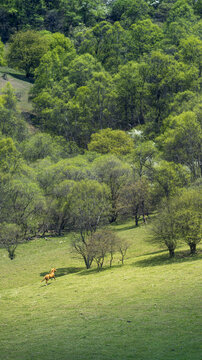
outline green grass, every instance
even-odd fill
[[[32,104],[29,100],[29,92],[32,86],[32,81],[27,79],[23,73],[19,71],[6,67],[0,67],[0,92],[1,94],[1,90],[9,81],[15,90],[16,96],[17,94],[18,102],[17,107],[19,111],[26,112],[31,112],[32,110]],[[2,78],[5,73],[6,75],[6,79]]]
[[[104,270],[99,272],[94,268],[87,271],[84,267],[83,262],[76,258],[70,249],[70,241],[71,235],[59,238],[41,239],[19,246],[16,259],[12,261],[8,259],[7,254],[4,250],[0,250],[0,265],[1,269],[0,288],[0,301],[1,305],[0,322],[1,326],[0,349],[0,359],[9,360],[126,360],[166,360],[171,359],[176,360],[201,359],[200,344],[200,281],[201,259],[200,253],[193,257],[185,256],[187,248],[180,248],[177,253],[176,259],[170,260],[167,253],[147,242],[147,226],[142,226],[136,229],[130,221],[129,223],[112,227],[121,236],[133,241],[124,266],[120,266],[118,255],[111,270],[106,264]],[[47,286],[40,282],[42,275],[50,270],[54,265],[57,269],[57,280],[52,282]]]

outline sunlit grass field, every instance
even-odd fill
[[[200,303],[201,291],[200,282],[202,265],[200,251],[193,257],[188,256],[187,246],[178,249],[174,260],[169,260],[167,252],[148,242],[148,225],[135,228],[132,222],[128,223],[111,227],[119,236],[131,240],[132,244],[127,254],[124,266],[121,266],[119,254],[115,258],[113,267],[109,268],[107,260],[103,271],[97,272],[96,267],[86,271],[83,263],[71,251],[70,244],[71,236],[36,240],[18,247],[15,260],[11,261],[4,250],[0,250],[0,302],[1,306],[0,321],[0,359],[5,360],[124,360],[132,359],[137,360],[197,360],[201,359],[201,332]],[[52,282],[47,286],[41,281],[42,275],[48,272],[52,266],[57,268],[57,280]]]

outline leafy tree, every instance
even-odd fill
[[[135,62],[131,61],[124,65],[119,68],[119,72],[115,75],[114,79],[114,83],[115,87],[114,93],[116,105],[115,110],[117,119],[119,119],[119,126],[123,129],[129,129],[133,128],[136,124],[144,124],[146,95],[147,95],[147,65],[143,63],[139,64]]]
[[[96,58],[102,63],[104,63],[105,57],[107,57],[106,51],[106,45],[107,41],[108,33],[112,26],[110,22],[106,21],[102,21],[97,24],[93,27],[88,29],[85,29],[85,32],[81,33],[82,32],[77,33],[75,37],[75,40],[80,43],[79,49],[79,53],[84,54],[84,53],[88,53],[95,57]],[[81,37],[80,41],[79,37]]]
[[[153,166],[154,160],[155,155],[157,154],[157,150],[154,142],[147,140],[149,141],[145,141],[141,142],[135,146],[135,148],[133,152],[133,164],[135,173],[137,172],[140,178],[149,171],[150,171]]]
[[[10,223],[2,222],[4,223],[0,223],[0,246],[1,248],[5,248],[8,252],[8,255],[11,260],[13,260],[15,256],[15,251],[19,243],[21,243],[23,238],[20,226],[14,223]]]
[[[112,73],[116,73],[118,70],[119,65],[121,65],[125,63],[126,55],[127,51],[128,35],[126,31],[124,29],[119,22],[115,22],[111,28],[107,31],[106,35],[106,39],[104,45],[103,53],[104,58],[102,61],[103,65],[104,65],[106,70],[110,71]]]
[[[13,88],[9,82],[8,82],[4,88],[2,88],[2,95],[0,95],[0,131],[1,131],[3,135],[11,137],[16,140],[19,141],[23,141],[26,137],[28,133],[28,130],[27,123],[21,118],[20,114],[17,110],[17,99]]]
[[[125,63],[125,56],[127,52],[128,35],[121,25],[117,20],[113,25],[106,21],[104,21],[99,23],[94,27],[86,31],[82,41],[80,45],[79,52],[82,53],[86,53],[86,52],[91,54],[100,61],[107,71],[114,72],[118,71],[118,65]]]
[[[159,0],[152,2],[152,5],[150,0],[150,4],[154,7],[155,10],[152,13],[153,16],[155,20],[156,20],[163,23],[166,22],[167,19],[169,15],[171,9],[173,5],[176,1],[177,0]]]
[[[194,13],[193,8],[187,0],[178,0],[176,1],[175,1],[170,10],[169,13],[167,20],[167,22],[179,21],[180,18],[182,18],[186,20],[194,22],[196,19]]]
[[[43,16],[45,8],[44,4],[45,5],[43,0],[33,1],[27,2],[24,0],[20,0],[16,1],[11,1],[11,3],[15,3],[13,5],[14,7],[13,12],[16,13],[17,17],[17,23],[18,27],[22,28],[23,27],[27,27],[28,24],[32,28],[39,28],[44,25],[43,24]],[[10,1],[8,1],[9,5]]]
[[[121,262],[123,266],[125,258],[128,248],[130,247],[130,242],[125,239],[120,239],[118,246],[118,249],[121,255]]]
[[[97,228],[101,223],[105,222],[108,218],[110,213],[109,190],[105,184],[100,184],[94,180],[88,181],[82,181],[75,184],[67,199],[67,204],[65,205],[71,219],[74,230],[80,234],[73,242],[73,246],[79,255],[81,255],[85,263],[87,269],[91,267],[92,262],[94,258],[94,254],[92,253],[92,249],[89,242],[89,238],[92,234],[96,232]]]
[[[110,115],[111,115],[110,110],[110,100],[112,84],[112,80],[110,75],[107,72],[104,71],[100,72],[94,72],[91,79],[87,82],[85,86],[79,87],[76,91],[75,97],[70,100],[68,104],[69,114],[69,120],[72,125],[71,127],[74,138],[81,146],[86,146],[89,141],[90,136],[93,132],[111,125],[112,121]]]
[[[144,217],[143,218],[144,223],[147,214],[148,215],[150,208],[150,189],[148,181],[144,178],[135,181],[131,178],[121,189],[119,193],[118,200],[118,212],[120,216],[125,217],[131,217],[135,218],[135,223],[138,227],[140,216]]]
[[[194,1],[194,9],[195,13],[201,17],[202,15],[202,1],[200,0],[196,1]]]
[[[49,212],[48,210],[45,219],[49,226],[46,226],[46,229],[50,228],[54,229],[59,236],[61,235],[63,231],[70,221],[69,216],[69,214],[65,205],[67,201],[67,198],[71,191],[75,183],[74,181],[70,180],[63,180],[63,181],[55,186],[52,191],[51,196],[48,197],[49,208]]]
[[[129,30],[130,36],[130,40],[131,40],[129,45],[131,60],[133,59],[137,59],[145,53],[149,53],[152,49],[153,50],[160,48],[160,42],[163,38],[163,34],[161,29],[158,25],[151,23],[153,22],[149,19],[144,19],[146,20],[139,21],[132,25],[131,26]]]
[[[170,104],[170,108],[172,116],[174,116],[182,114],[184,112],[192,111],[196,113],[195,109],[201,102],[201,96],[193,91],[186,90],[186,91],[178,93],[174,98],[173,102],[171,103]],[[165,120],[166,125],[167,124],[167,120]],[[162,128],[162,132],[163,134],[163,130]]]
[[[25,238],[35,235],[38,229],[39,220],[45,206],[44,201],[43,195],[37,184],[25,177],[21,176],[20,180],[16,178],[10,181],[5,187],[6,202],[4,202],[1,213],[0,221],[6,221],[11,223],[15,223],[21,227],[23,234]]]
[[[92,170],[99,182],[107,184],[110,190],[110,198],[112,206],[111,213],[110,221],[112,222],[116,221],[118,215],[117,204],[120,189],[124,184],[127,178],[131,174],[131,169],[129,165],[124,163],[113,155],[106,155],[94,160],[92,167]]]
[[[86,85],[86,82],[92,78],[94,72],[97,72],[102,71],[102,67],[100,63],[91,55],[87,53],[88,54],[81,55],[74,58],[70,63],[68,69],[68,75],[70,82],[76,84],[76,87],[80,87]]]
[[[90,143],[88,145],[88,150],[93,151],[95,151],[102,154],[110,153],[114,154],[118,156],[130,154],[133,148],[133,141],[129,135],[123,131],[119,130],[113,130],[108,128],[106,129],[100,130],[98,133],[92,134]]]
[[[92,251],[93,254],[94,252],[94,260],[95,260],[97,264],[98,270],[103,267],[104,261],[107,255],[109,254],[110,256],[110,268],[112,265],[113,260],[114,258],[114,254],[121,249],[124,254],[123,257],[124,260],[125,251],[127,250],[126,241],[123,240],[118,237],[115,233],[111,231],[106,229],[101,229],[103,230],[99,230],[91,236],[90,240],[90,244]]]
[[[48,51],[49,42],[47,38],[38,32],[33,30],[27,30],[26,32],[22,31],[18,32],[12,36],[9,42],[9,46],[7,56],[9,66],[25,71],[27,77],[34,76],[34,70],[39,66],[40,60],[44,54]]]
[[[167,248],[169,251],[170,258],[173,258],[175,255],[175,250],[179,236],[177,229],[176,215],[175,206],[170,200],[165,200],[162,204],[158,211],[158,215],[153,224],[151,231],[151,238],[153,242]]]
[[[72,144],[67,143],[63,137],[52,137],[50,134],[37,132],[37,133],[32,136],[21,144],[20,148],[23,155],[27,162],[33,162],[39,159],[43,159],[47,157],[48,156],[54,160],[58,162],[60,158],[63,158],[68,157],[71,152],[71,146]]]
[[[51,91],[54,87],[55,83],[63,79],[68,75],[67,67],[74,58],[76,54],[74,47],[71,41],[67,38],[63,39],[59,38],[55,38],[57,34],[52,38],[49,46],[51,49],[44,54],[40,61],[39,65],[35,71],[35,82],[32,91],[32,97],[40,96],[42,90],[47,90]],[[54,91],[50,94],[54,97]],[[57,46],[53,47],[56,41]]]
[[[148,81],[148,95],[147,100],[151,110],[147,112],[147,117],[153,120],[153,127],[158,133],[163,119],[168,113],[169,104],[172,100],[174,95],[179,92],[187,90],[192,90],[196,86],[196,82],[198,78],[198,70],[193,66],[189,67],[183,63],[177,62],[172,56],[166,55],[158,51],[156,51],[151,53],[151,56],[149,57],[148,70],[147,83]]]
[[[195,178],[201,175],[201,129],[199,124],[196,118],[196,115],[192,112],[184,112],[178,116],[170,117],[167,122],[165,131],[159,136],[158,140],[164,154],[164,156],[168,161],[172,161],[188,166],[191,172],[193,177]]]
[[[153,175],[152,175],[154,183],[154,189],[153,187],[154,194],[161,198],[162,197],[170,198],[171,197],[177,193],[179,189],[183,188],[185,186],[189,185],[190,181],[190,175],[186,168],[185,168],[180,164],[175,164],[174,162],[170,162],[163,160],[154,166],[153,171]]]
[[[179,45],[179,55],[185,63],[190,64],[190,63],[195,65],[199,70],[199,76],[201,76],[202,66],[202,40],[201,40],[193,35],[188,37],[185,39],[181,40],[180,44]]]
[[[21,163],[20,159],[20,155],[16,148],[12,138],[3,138],[1,139],[0,140],[0,176],[7,176],[5,175],[11,176],[16,173],[20,167]]]
[[[122,20],[124,24],[128,26],[134,23],[138,20],[141,20],[148,16],[148,12],[149,8],[147,2],[143,0],[117,0],[112,2],[111,15],[112,20],[114,21],[118,21]]]
[[[195,254],[197,245],[201,240],[202,231],[201,224],[202,203],[201,188],[198,189],[192,189],[184,190],[178,199],[178,209],[176,214],[177,230],[182,240],[189,245],[191,254]]]

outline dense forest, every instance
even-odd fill
[[[201,189],[202,161],[201,142],[202,138],[201,121],[202,19],[202,0],[51,0],[2,0],[0,6],[0,68],[2,76],[6,80],[6,69],[15,69],[18,76],[31,84],[29,98],[32,107],[29,112],[19,111],[19,93],[7,81],[0,94],[0,246],[6,248],[10,258],[14,259],[16,246],[35,237],[53,233],[60,235],[65,231],[75,231],[78,235],[73,242],[74,249],[83,257],[87,269],[111,236],[106,232],[99,236],[99,228],[113,222],[130,218],[138,226],[140,221],[147,222],[154,213],[153,240],[167,247],[172,258],[178,241],[185,241],[193,255],[201,238]]]

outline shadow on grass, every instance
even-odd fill
[[[130,225],[132,226],[126,226],[119,229],[120,228],[113,228],[113,231],[117,232],[131,230],[135,228],[139,228],[135,225]]]
[[[103,272],[108,271],[113,271],[113,269],[115,269],[119,268],[123,266],[124,265],[120,264],[118,265],[112,265],[112,267],[106,266],[105,268],[105,266],[99,270],[98,270],[97,266],[96,268],[86,269],[78,273],[79,276],[90,275]]]
[[[174,258],[170,258],[167,252],[168,251],[163,250],[164,254],[156,256],[151,257],[146,259],[136,261],[131,265],[138,267],[149,267],[154,266],[169,265],[175,263],[182,263],[192,261],[200,260],[201,258],[200,254],[202,253],[200,251],[194,255],[190,255],[189,251],[183,251],[177,252]]]
[[[52,284],[51,283],[51,282],[47,283],[46,285],[46,282],[43,286],[42,284],[41,287],[45,287]]]
[[[16,71],[8,70],[0,69],[0,73],[5,74],[12,76],[12,77],[17,79],[23,81],[30,83],[34,84],[32,83],[34,83],[34,78],[30,77],[28,78],[23,74],[19,74],[14,72]]]
[[[68,267],[64,268],[57,268],[57,270],[55,274],[56,278],[59,277],[64,276],[66,275],[75,273],[79,272],[84,268],[76,267]],[[46,272],[40,273],[40,276],[44,276],[50,272],[48,271]]]

